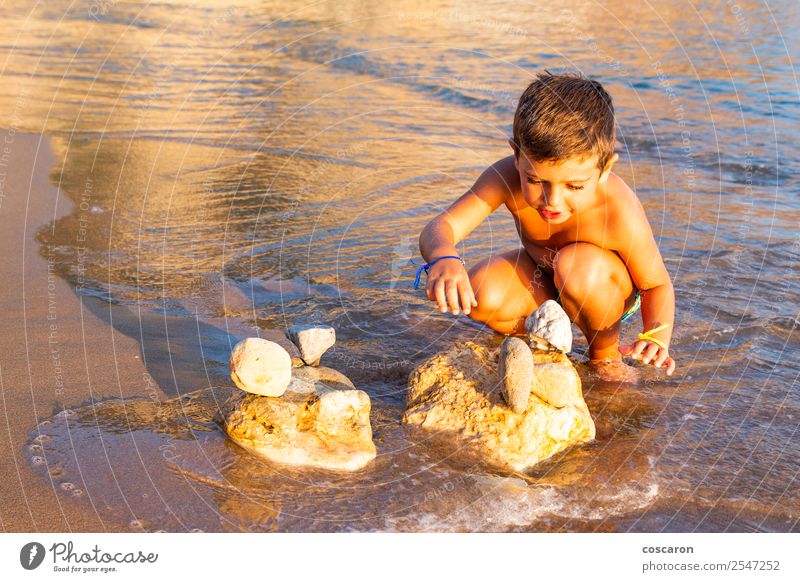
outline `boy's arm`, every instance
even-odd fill
[[[472,187],[449,207],[430,222],[423,230],[420,236],[420,250],[423,257],[429,262],[441,256],[457,254],[455,246],[464,239],[495,210],[506,201],[509,194],[510,182],[517,175],[512,155],[495,163],[484,171]]]
[[[657,367],[667,364],[667,374],[671,376],[676,364],[669,354],[669,347],[672,335],[675,313],[675,298],[673,286],[654,238],[651,228],[641,204],[623,181],[618,179],[636,203],[625,208],[626,215],[618,217],[614,237],[616,242],[615,249],[625,263],[634,284],[640,292],[643,329],[645,333],[665,325],[662,330],[647,335],[664,344],[663,348],[656,343],[640,340],[620,351],[642,361],[646,364],[652,362]]]
[[[428,263],[440,257],[454,255],[458,255],[456,245],[469,235],[481,222],[506,201],[512,182],[517,175],[512,156],[497,162],[485,170],[472,187],[446,210],[431,221],[422,231],[419,240],[421,254]],[[443,260],[430,267],[426,288],[426,295],[428,299],[437,301],[441,312],[447,311],[448,305],[454,314],[459,313],[459,299],[464,312],[468,314],[477,303],[466,270],[458,261]]]

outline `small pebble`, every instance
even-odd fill
[[[286,335],[299,349],[302,360],[308,365],[315,366],[319,365],[321,356],[332,346],[334,345],[336,340],[335,330],[332,326],[312,324],[301,324],[289,327],[286,331]]]

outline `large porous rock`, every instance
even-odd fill
[[[245,339],[236,344],[230,357],[229,366],[231,377],[236,386],[249,393],[266,396],[281,396],[287,388],[291,380],[292,374],[292,359],[288,352],[276,342],[254,337]]]
[[[365,392],[355,389],[348,378],[335,370],[323,367],[294,368],[291,382],[281,398],[271,398],[237,392],[222,405],[222,422],[224,430],[232,440],[247,450],[274,462],[336,470],[354,471],[365,467],[376,455],[370,422],[370,399]]]
[[[547,300],[526,318],[525,326],[531,347],[543,350],[553,349],[565,353],[571,351],[573,338],[570,319],[561,306],[555,300]]]
[[[595,435],[595,427],[582,395],[580,379],[570,361],[562,353],[533,351],[535,364],[530,396],[526,409],[519,414],[506,406],[501,394],[502,381],[498,373],[499,349],[483,347],[467,341],[428,359],[410,374],[404,423],[425,431],[426,438],[447,446],[454,452],[462,453],[492,466],[519,471],[528,470],[541,461],[572,446],[592,440]]]
[[[331,326],[311,324],[300,324],[288,328],[286,332],[287,337],[298,347],[302,360],[307,364],[313,366],[318,366],[321,356],[336,342],[335,329]]]

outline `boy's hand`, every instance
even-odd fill
[[[448,309],[448,305],[454,315],[459,314],[459,309],[463,308],[464,314],[469,314],[472,308],[478,305],[468,277],[467,271],[458,260],[446,259],[438,262],[431,267],[429,271],[425,290],[428,300],[437,301],[441,313],[445,313]]]
[[[666,372],[667,376],[671,376],[676,367],[676,363],[669,355],[668,347],[663,348],[654,343],[643,340],[639,340],[632,344],[625,346],[619,346],[620,354],[627,355],[636,360],[640,360],[645,364],[652,363],[656,368],[660,368],[665,364],[667,367]]]

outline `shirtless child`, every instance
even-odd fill
[[[614,153],[615,123],[612,100],[599,83],[580,76],[540,74],[521,95],[513,123],[512,155],[498,161],[483,172],[471,189],[427,225],[420,236],[420,251],[429,265],[425,295],[439,304],[440,312],[464,313],[503,334],[523,336],[525,318],[547,299],[557,299],[573,322],[577,324],[588,341],[590,362],[604,378],[632,380],[636,377],[622,361],[623,354],[672,374],[676,365],[669,352],[674,313],[674,290],[644,211],[635,193],[610,170],[619,157]],[[457,256],[456,245],[502,204],[511,212],[523,247],[485,259],[467,270]],[[655,341],[640,339],[629,346],[619,346],[620,321],[639,305],[639,293],[644,332]]]

